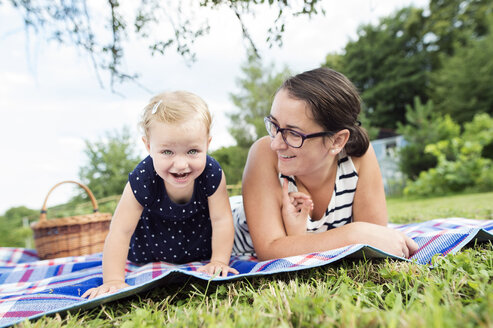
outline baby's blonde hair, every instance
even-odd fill
[[[212,121],[212,118],[207,105],[203,99],[193,93],[185,91],[175,91],[171,92],[164,92],[157,95],[152,98],[149,103],[144,109],[140,125],[146,137],[148,138],[150,126],[153,121],[157,121],[169,124],[186,122],[186,120],[197,119],[201,120],[206,128],[208,134],[209,134]]]

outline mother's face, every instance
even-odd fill
[[[271,149],[276,152],[278,159],[278,167],[280,172],[286,175],[290,175],[301,176],[315,173],[319,170],[327,167],[327,161],[333,159],[329,151],[332,145],[331,139],[326,137],[319,137],[306,139],[301,148],[294,148],[287,145],[282,138],[281,133],[277,133],[271,140]],[[303,134],[308,134],[324,132],[324,128],[314,120],[310,109],[304,101],[292,98],[287,90],[281,89],[276,95],[272,104],[270,116],[271,120],[281,128],[288,128]]]

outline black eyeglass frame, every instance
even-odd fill
[[[328,136],[332,136],[335,134],[331,132],[321,132],[309,134],[304,134],[295,130],[288,128],[281,128],[274,122],[269,118],[271,117],[264,117],[264,121],[266,128],[267,131],[270,137],[273,138],[280,132],[283,140],[287,145],[293,148],[301,148],[303,145],[305,140],[308,139],[317,137]],[[284,131],[287,131],[296,135],[299,135],[301,138],[301,142],[300,146],[294,146],[289,143],[286,139]],[[267,124],[272,124],[276,129],[276,133],[275,135],[271,135],[271,131],[268,129]]]

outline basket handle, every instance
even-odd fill
[[[73,183],[78,185],[85,190],[88,195],[89,196],[93,206],[93,212],[95,213],[99,212],[98,205],[96,200],[93,194],[89,188],[83,184],[75,181],[67,180],[59,183],[58,183],[50,189],[44,201],[40,214],[40,222],[46,220],[47,206],[48,197],[55,188],[62,184],[69,183]]]

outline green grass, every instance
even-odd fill
[[[300,272],[279,274],[267,277],[253,278],[227,283],[209,285],[203,281],[191,280],[184,284],[167,286],[117,302],[113,302],[88,311],[61,315],[21,324],[25,327],[155,327],[163,326],[178,327],[212,326],[227,327],[455,327],[493,327],[493,243],[484,243],[466,248],[458,254],[434,258],[434,268],[400,261],[345,261],[320,268]],[[389,201],[389,213],[393,222],[412,222],[447,216],[458,216],[482,219],[492,219],[492,193],[418,200],[393,199]]]
[[[438,197],[422,199],[413,199],[397,198],[387,200],[387,204],[390,221],[396,223],[420,222],[436,218],[457,217],[462,217],[476,219],[493,219],[493,192],[488,193],[470,194],[449,196],[445,197]]]

